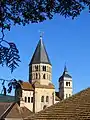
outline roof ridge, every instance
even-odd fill
[[[4,112],[0,117],[2,119],[4,115],[7,114],[8,110],[10,110],[10,108],[14,106],[16,103],[14,102],[12,103],[10,103],[10,105]],[[8,115],[6,115],[6,116],[7,116]]]

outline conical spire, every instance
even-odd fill
[[[67,69],[66,65],[65,64],[64,71],[64,72],[68,72]]]
[[[66,63],[64,67],[63,77],[73,78],[68,74],[68,71],[66,65]]]
[[[51,66],[51,62],[50,61],[47,53],[42,39],[42,36],[40,36],[40,39],[38,43],[32,58],[30,64],[30,65],[33,64],[37,64],[41,63],[50,64]]]
[[[60,80],[64,80],[64,76],[66,78],[72,78],[71,74],[70,76],[67,69],[66,65],[65,63],[64,70],[62,76],[60,76],[59,81],[60,83]]]

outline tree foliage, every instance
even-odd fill
[[[24,26],[27,22],[27,24],[32,23],[36,23],[41,22],[47,19],[47,18],[52,19],[54,14],[58,13],[59,14],[63,16],[67,17],[71,16],[73,18],[80,14],[80,12],[87,6],[88,6],[90,10],[90,0],[1,0],[0,3],[0,25],[1,27],[2,25],[5,30],[6,28],[10,30],[11,24],[12,23],[21,25],[20,24],[22,23]]]
[[[16,24],[21,25],[21,24],[25,26],[26,24],[33,23],[37,23],[42,22],[47,19],[52,19],[55,14],[57,14],[61,15],[65,17],[71,17],[73,19],[79,15],[80,15],[81,11],[85,9],[86,7],[90,12],[90,0],[0,0],[0,27],[2,35],[0,41],[0,64],[4,65],[4,64],[9,67],[10,67],[11,71],[11,72],[18,66],[18,62],[20,62],[20,59],[18,49],[17,49],[15,44],[14,43],[10,43],[4,40],[4,30],[6,29],[10,30],[11,26]],[[7,43],[9,47],[4,47],[6,46],[2,45],[2,42],[6,42]]]
[[[19,53],[18,49],[17,49],[15,44],[10,42],[4,41],[6,40],[1,40],[0,43],[0,63],[3,67],[4,64],[10,68],[12,73],[14,69],[18,66],[19,66],[17,62],[20,62],[20,57],[18,53]],[[6,42],[8,45],[8,47],[5,47],[2,43],[2,42]]]
[[[7,93],[11,93],[12,90],[13,88],[16,89],[22,86],[21,85],[24,82],[20,80],[12,79],[11,80],[6,80],[6,79],[0,79],[0,82],[2,82],[2,87],[4,88],[2,89],[1,94],[3,94],[6,95]],[[8,87],[6,87],[6,84],[8,85]],[[6,82],[7,82],[7,83]],[[5,84],[6,83],[6,84]]]

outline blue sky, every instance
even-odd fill
[[[78,17],[74,20],[73,20],[70,18],[65,19],[64,17],[57,15],[51,20],[44,21],[43,23],[33,24],[26,25],[25,27],[21,26],[14,26],[12,27],[10,32],[7,31],[5,35],[5,38],[6,40],[15,42],[20,52],[21,62],[19,67],[11,74],[9,68],[0,66],[0,77],[4,79],[10,79],[14,78],[19,79],[26,81],[28,81],[28,74],[29,76],[28,66],[34,51],[39,40],[39,36],[40,36],[39,30],[44,31],[44,33],[43,40],[50,59],[52,64],[52,81],[56,88],[57,91],[58,89],[58,80],[63,71],[65,63],[66,62],[69,74],[73,77],[73,93],[76,93],[85,88],[90,87],[90,14],[85,11]]]

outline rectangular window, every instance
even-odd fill
[[[30,97],[28,97],[28,103],[30,103]]]
[[[31,103],[33,103],[33,97],[31,97]]]
[[[27,97],[25,97],[25,102],[27,102]]]
[[[70,87],[70,83],[69,81],[69,85]]]
[[[46,96],[46,102],[49,102],[49,96]]]

